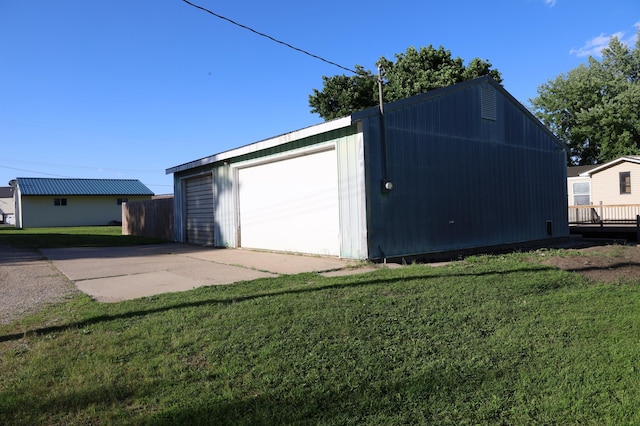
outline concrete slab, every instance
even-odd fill
[[[73,281],[110,277],[116,277],[124,275],[140,274],[162,270],[167,270],[178,260],[184,260],[178,256],[166,255],[150,255],[142,257],[138,256],[134,257],[104,257],[70,258],[54,260],[48,257],[48,250],[44,255],[51,260],[57,268]],[[196,260],[189,262],[187,258],[184,263],[191,263],[196,264]]]
[[[161,271],[142,274],[120,276],[120,277],[101,278],[81,281],[76,282],[76,285],[80,290],[89,295],[97,301],[102,302],[116,302],[164,293],[190,290],[199,286],[197,281],[186,278],[168,271]]]
[[[233,266],[221,264],[199,262],[195,264],[188,262],[184,262],[178,267],[169,267],[167,270],[182,277],[193,279],[200,285],[211,285],[228,284],[243,281],[253,280],[261,278],[266,278],[277,277],[278,275],[272,273],[250,269],[240,266]]]
[[[189,290],[199,286],[229,284],[241,281],[307,272],[348,271],[356,262],[335,258],[232,249],[215,249],[179,244],[160,244],[143,246],[104,248],[76,248],[42,249],[41,253],[60,271],[76,284],[79,289],[100,302],[114,302],[169,292]]]
[[[187,254],[187,256],[211,262],[220,263],[230,265],[239,265],[246,268],[250,268],[282,275],[288,275],[309,272],[322,272],[343,269],[355,264],[355,262],[343,259],[330,257],[312,256],[282,253],[237,249],[211,249],[213,250],[198,251]]]

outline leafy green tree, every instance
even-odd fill
[[[640,155],[640,38],[633,51],[614,36],[608,46],[602,52],[602,61],[589,57],[587,62],[551,80],[538,88],[538,96],[531,101],[535,113],[541,121],[555,133],[570,149],[569,163],[582,165],[606,162],[623,155]]]
[[[371,72],[356,64],[357,74],[352,76],[340,75],[330,77],[322,76],[324,88],[322,91],[314,90],[314,94],[310,95],[310,99],[309,103],[312,108],[312,113],[317,113],[322,117],[328,120],[348,115],[352,112],[370,107],[377,104],[377,83],[375,78]]]
[[[430,45],[417,50],[413,47],[408,48],[406,52],[395,55],[395,61],[381,57],[377,64],[384,69],[383,88],[383,98],[387,103],[485,75],[490,75],[499,82],[503,82],[500,73],[492,68],[491,62],[476,58],[471,60],[466,67],[460,57],[452,58],[450,50],[445,50],[442,46],[437,49]],[[323,76],[323,90],[313,89],[313,94],[308,97],[312,113],[316,113],[326,120],[338,118],[379,104],[377,75],[357,64],[354,76],[338,75],[330,77]]]

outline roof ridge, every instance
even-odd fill
[[[22,195],[97,195],[112,196],[116,195],[120,196],[135,195],[154,195],[152,191],[138,179],[98,178],[17,178],[17,186]]]

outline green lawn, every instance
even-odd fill
[[[325,278],[312,273],[213,287],[113,304],[99,304],[82,295],[0,329],[0,424],[147,424],[160,425],[191,424],[375,424],[379,425],[410,424],[548,424],[603,425],[640,424],[640,286],[634,282],[611,284],[592,283],[578,275],[526,262],[523,255],[473,257],[441,268],[417,265],[340,278]]]
[[[126,246],[157,243],[162,241],[150,238],[127,235],[122,235],[122,226],[59,227],[55,228],[35,228],[21,229],[13,227],[5,226],[0,228],[0,245],[9,245],[21,248],[52,248],[75,247],[95,247]]]

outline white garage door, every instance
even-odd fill
[[[241,247],[339,256],[339,218],[337,164],[336,150],[325,151],[242,169],[239,170],[240,236]]]

